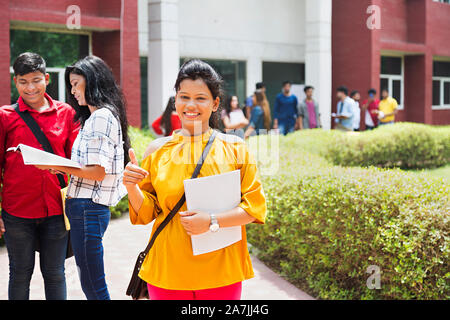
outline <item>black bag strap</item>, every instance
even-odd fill
[[[45,135],[40,127],[35,120],[28,111],[20,111],[19,105],[20,104],[16,103],[14,109],[16,112],[22,119],[25,122],[45,151],[54,154],[53,149],[48,139]],[[66,188],[66,183],[63,174],[56,174],[61,188]]]
[[[184,192],[181,198],[161,224],[158,227],[152,237],[145,250],[140,253],[140,263],[142,264],[143,260],[150,250],[156,238],[159,234],[164,228],[172,219],[180,209],[183,205],[186,200]],[[190,179],[195,179],[198,175],[209,151],[216,136],[216,131],[214,129],[205,147],[193,173]]]

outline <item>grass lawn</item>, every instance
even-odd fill
[[[448,165],[434,169],[420,170],[413,171],[419,174],[425,174],[430,175],[434,177],[442,178],[448,183],[450,183],[450,165]]]

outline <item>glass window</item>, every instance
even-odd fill
[[[450,77],[450,62],[434,61],[433,64],[433,76],[436,77]]]
[[[396,99],[397,103],[400,105],[402,105],[401,92],[401,81],[399,80],[393,80],[392,83],[392,97]]]
[[[444,105],[450,105],[450,81],[446,81],[445,83],[444,81],[444,93],[443,95]]]
[[[88,55],[89,55],[89,36],[76,34],[44,32],[24,30],[14,30],[10,30],[10,44],[11,66],[18,55],[24,52],[29,51],[40,54],[46,61],[48,67],[58,67],[63,68],[73,63],[79,59]]]
[[[444,108],[450,108],[450,62],[440,61],[433,61],[433,93],[432,91],[433,97],[433,107]]]
[[[147,128],[149,127],[148,122],[148,79],[147,75],[148,71],[147,67],[148,65],[148,58],[146,57],[140,57],[140,63],[141,85],[141,127],[143,128]]]
[[[11,87],[11,101],[10,103],[12,104],[16,103],[19,97],[18,91],[17,90],[15,86],[14,79],[13,81],[14,73],[10,73],[11,83],[10,87]]]
[[[392,75],[401,75],[402,73],[402,58],[398,57],[381,57],[381,74]]]
[[[52,97],[58,97],[60,86],[60,85],[65,86],[65,84],[60,84],[58,81],[58,76],[59,76],[57,72],[48,72],[50,76],[49,79],[49,83],[46,88],[46,92]]]
[[[436,106],[440,105],[440,90],[441,82],[438,80],[433,80],[432,93],[432,104]]]
[[[246,80],[246,61],[228,60],[201,59],[211,65],[222,77],[224,81],[224,89],[227,96],[231,95],[235,95],[239,98],[239,103],[241,106],[245,104]],[[189,58],[180,58],[181,66],[184,62],[189,60]]]
[[[380,94],[382,90],[385,89],[389,90],[389,79],[387,78],[381,78],[380,81]]]
[[[270,108],[273,110],[275,99],[277,94],[281,92],[283,82],[288,80],[295,84],[305,84],[305,63],[293,63],[271,62],[263,62],[263,81],[266,86],[266,95],[270,105]]]
[[[388,89],[389,95],[396,99],[399,105],[399,109],[403,109],[403,80],[403,57],[381,57],[381,63],[380,86],[380,93],[382,89]]]
[[[89,55],[89,36],[69,33],[58,33],[10,29],[10,65],[12,66],[17,56],[24,52],[34,52],[39,54],[45,59],[50,77],[50,82],[47,88],[47,92],[52,98],[64,101],[64,89],[65,85],[60,74],[64,72],[64,68],[81,58]],[[11,103],[15,103],[19,97],[13,81],[12,80],[11,91]]]

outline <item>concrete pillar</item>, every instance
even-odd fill
[[[250,57],[247,59],[246,68],[246,76],[247,80],[246,87],[246,97],[250,96],[254,92],[256,88],[255,86],[257,82],[261,82],[263,78],[262,71],[262,61],[260,58],[256,57]],[[241,104],[244,102],[240,102]]]
[[[149,126],[162,113],[170,96],[175,95],[174,86],[179,68],[179,62],[180,58],[179,49],[178,26],[178,0],[149,0],[148,9],[149,35],[148,58],[148,116]]]
[[[305,28],[306,32],[305,61],[305,85],[312,85],[315,89],[315,98],[318,102],[321,115],[321,121],[324,129],[331,129],[331,99],[332,79],[331,68],[332,70],[331,47],[331,34],[332,0],[305,0]]]

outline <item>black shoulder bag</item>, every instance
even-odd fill
[[[32,132],[35,137],[45,151],[54,154],[53,149],[48,139],[43,132],[33,117],[26,111],[20,111],[18,102],[16,103],[14,109],[18,115],[19,115],[29,128]],[[63,174],[56,174],[61,188],[66,188],[66,183]],[[69,233],[69,237],[67,250],[66,254],[66,258],[69,258],[73,256],[73,253],[70,241],[70,231]],[[39,251],[39,241],[37,241],[37,246],[36,251]]]
[[[147,283],[141,279],[138,275],[142,265],[143,261],[153,245],[156,238],[163,229],[167,225],[180,209],[183,205],[186,200],[184,192],[182,197],[164,220],[158,227],[154,233],[150,241],[144,251],[141,252],[138,257],[135,265],[131,280],[127,289],[126,294],[130,296],[135,300],[142,299],[147,299],[149,298],[147,286]],[[216,131],[214,129],[205,147],[193,173],[191,179],[195,179],[198,175],[214,140],[216,135]]]

